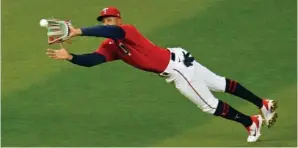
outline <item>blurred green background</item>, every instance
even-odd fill
[[[222,146],[297,146],[297,95],[296,26],[296,0],[166,0],[127,0],[123,1],[115,0],[54,0],[50,1],[32,0],[2,0],[2,97],[1,101],[2,105],[2,146],[35,146],[39,147],[68,146]],[[39,19],[53,17],[72,20],[73,24],[78,27],[84,27],[97,24],[96,18],[102,8],[114,5],[121,10],[124,22],[135,25],[141,32],[155,43],[164,47],[182,47],[191,52],[199,62],[219,74],[239,81],[260,96],[274,99],[279,102],[279,116],[277,124],[272,129],[263,128],[260,141],[252,144],[246,143],[247,132],[241,125],[206,114],[181,95],[175,88],[156,75],[137,70],[119,61],[91,68],[78,67],[67,62],[50,60],[45,54],[47,47],[46,29],[39,27]],[[72,53],[84,53],[93,52],[101,42],[100,38],[83,38],[74,38],[73,45],[65,45]],[[253,105],[238,98],[224,94],[215,94],[219,98],[228,102],[237,109],[249,114],[255,114],[259,111]]]

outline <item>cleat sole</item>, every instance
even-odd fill
[[[275,125],[276,122],[278,117],[277,113],[275,113],[272,118],[268,121],[268,128],[270,128],[274,125]]]

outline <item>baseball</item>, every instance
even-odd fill
[[[40,22],[40,26],[43,27],[47,27],[48,25],[48,21],[45,19],[41,19]]]

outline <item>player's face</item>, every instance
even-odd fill
[[[102,23],[103,21],[103,25],[120,25],[120,21],[121,22],[119,18],[117,17],[105,17],[104,19],[103,17]]]

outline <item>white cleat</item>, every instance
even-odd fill
[[[259,138],[261,134],[261,129],[263,121],[263,119],[261,115],[254,115],[256,116],[251,116],[252,122],[253,122],[251,126],[247,127],[246,128],[249,134],[248,139],[247,137],[247,142],[256,142]]]
[[[273,100],[265,99],[263,101],[263,105],[261,109],[261,112],[266,124],[268,127],[269,128],[275,124],[276,120],[278,117],[276,112],[277,106],[277,102]]]

